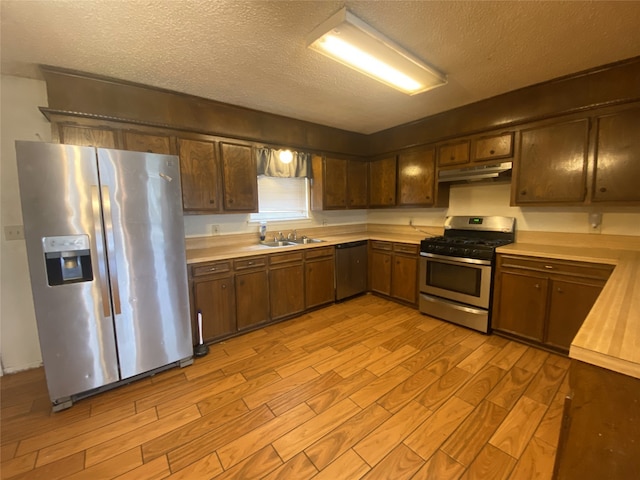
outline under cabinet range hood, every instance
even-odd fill
[[[440,170],[438,176],[438,183],[461,182],[467,182],[484,181],[510,180],[511,176],[512,162],[504,162],[494,164],[469,167],[447,170]]]

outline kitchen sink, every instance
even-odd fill
[[[261,241],[260,244],[269,247],[276,247],[291,246],[297,245],[301,244],[292,241],[286,240],[281,240],[279,241]]]
[[[311,238],[301,238],[296,240],[292,240],[291,242],[298,245],[302,244],[306,244],[319,243],[323,242],[326,240]]]

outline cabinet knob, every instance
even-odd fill
[[[564,293],[562,289],[558,287],[557,290],[558,293]]]
[[[455,160],[455,156],[451,155],[453,156],[450,156],[450,160],[453,161]]]
[[[488,152],[492,155],[495,154],[495,150],[492,149]]]
[[[554,266],[550,265],[545,265],[544,268],[547,269],[554,269]]]
[[[255,263],[253,261],[249,261],[248,264],[248,265],[252,265]]]
[[[147,151],[145,152],[149,153],[153,153],[152,149],[147,149]]]
[[[538,289],[540,289],[540,284],[535,284],[535,288]]]
[[[519,193],[522,195],[526,195],[527,193],[527,191],[525,190],[523,190]]]
[[[210,199],[209,202],[210,204],[214,204],[215,202],[215,200]]]
[[[607,188],[606,187],[602,187],[598,190],[603,193],[607,191]]]
[[[223,284],[221,287],[222,289],[226,289],[227,288],[226,284]]]
[[[227,201],[231,204],[233,203],[233,199],[231,198]]]
[[[215,271],[216,269],[216,267],[212,267],[208,270],[211,271]]]

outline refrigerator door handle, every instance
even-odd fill
[[[109,294],[108,290],[104,250],[102,223],[100,212],[100,201],[98,187],[94,185],[91,188],[93,216],[93,220],[95,235],[93,241],[96,253],[99,275],[99,279],[104,317],[110,317],[111,315]]]
[[[115,251],[115,245],[113,231],[113,224],[111,212],[111,202],[109,188],[108,186],[102,186],[102,202],[104,215],[105,231],[105,236],[107,248],[107,257],[109,264],[109,273],[112,291],[114,312],[116,315],[121,314],[121,304],[120,300],[118,280]]]

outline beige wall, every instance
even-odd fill
[[[637,207],[599,209],[583,207],[559,208],[522,208],[509,206],[509,184],[472,184],[453,186],[451,190],[450,207],[446,209],[407,209],[342,211],[313,213],[310,221],[270,224],[270,229],[302,229],[306,227],[370,222],[405,225],[412,219],[416,225],[441,226],[446,215],[503,215],[517,217],[517,228],[521,230],[584,233],[589,232],[588,214],[592,211],[603,212],[602,234],[640,236],[640,214]],[[25,241],[6,241],[2,231],[0,263],[1,270],[0,311],[0,353],[5,372],[12,372],[39,366],[41,360],[28,272]],[[45,83],[38,81],[4,76],[0,79],[1,97],[1,166],[0,170],[1,226],[22,224],[17,178],[14,144],[15,139],[27,140],[50,139],[49,125],[36,107],[47,105]],[[242,233],[257,231],[257,224],[248,223],[248,215],[196,215],[184,217],[186,236],[200,236],[209,234],[211,224],[219,224],[220,234]]]
[[[26,253],[26,246],[24,240],[5,241],[4,227],[8,225],[22,225],[22,219],[18,186],[14,140],[39,140],[50,141],[50,125],[36,107],[47,105],[45,82],[2,75],[0,79],[0,120],[1,146],[0,169],[0,195],[1,203],[0,214],[2,229],[0,244],[0,343],[3,372],[13,372],[42,365],[30,284]]]

